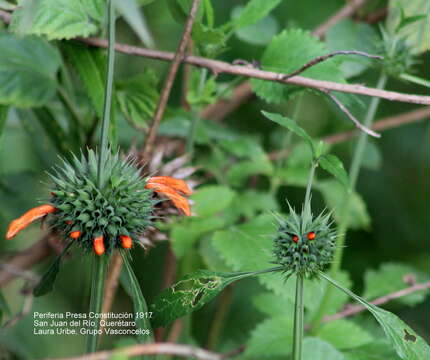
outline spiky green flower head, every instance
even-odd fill
[[[332,262],[334,256],[336,233],[331,227],[330,214],[322,212],[318,217],[313,217],[310,211],[304,208],[300,214],[296,213],[294,209],[290,207],[290,214],[286,217],[277,216],[279,226],[277,236],[274,241],[274,247],[275,263],[285,267],[285,273],[288,277],[295,274],[310,278],[316,276],[319,270],[323,270],[326,265]]]
[[[114,248],[129,247],[135,243],[151,223],[152,211],[156,200],[152,198],[153,191],[145,188],[146,180],[142,177],[138,168],[129,160],[122,160],[118,154],[107,156],[103,164],[103,176],[98,180],[98,154],[89,149],[87,157],[81,153],[80,159],[73,155],[71,162],[63,160],[62,165],[55,168],[53,174],[50,175],[55,185],[51,191],[52,196],[49,202],[57,209],[50,217],[50,224],[54,231],[65,238],[74,238],[83,249],[90,250],[94,249],[97,254],[110,253]],[[97,244],[94,239],[99,239]]]

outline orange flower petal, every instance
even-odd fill
[[[101,255],[105,253],[104,239],[103,236],[98,236],[100,237],[95,238],[93,242],[93,248],[96,254],[100,256]]]
[[[72,231],[69,235],[72,239],[76,239],[80,237],[81,236],[81,232],[78,230],[76,231]]]
[[[188,201],[186,198],[180,195],[170,187],[162,184],[154,183],[148,183],[145,187],[149,189],[153,189],[156,192],[169,198],[179,210],[183,212],[186,215],[190,217],[191,213]]]
[[[152,177],[148,179],[148,183],[154,183],[164,185],[169,187],[176,191],[178,191],[184,194],[185,195],[190,195],[193,193],[192,192],[188,185],[185,181],[171,177],[166,176],[163,176],[159,177]]]
[[[124,235],[120,235],[119,237],[121,241],[121,244],[124,249],[128,249],[132,248],[132,241],[131,237]]]
[[[44,216],[57,210],[54,206],[46,204],[34,208],[28,211],[20,217],[11,222],[8,228],[8,230],[6,235],[6,239],[11,239],[17,235],[20,231],[24,229],[30,224],[34,221]]]

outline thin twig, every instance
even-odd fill
[[[183,357],[189,357],[201,360],[222,360],[237,355],[237,351],[228,353],[224,355],[215,353],[199,348],[191,346],[171,343],[153,343],[149,344],[142,344],[125,347],[119,350],[113,351],[102,351],[77,357],[55,359],[58,360],[105,360],[114,355],[121,354],[121,355],[130,357],[142,355],[167,354]]]
[[[425,96],[406,94],[390,91],[372,88],[357,84],[346,84],[308,78],[300,76],[295,76],[288,79],[282,79],[286,74],[269,71],[261,70],[244,66],[233,65],[226,62],[195,56],[186,56],[183,61],[194,66],[208,68],[215,74],[227,73],[247,77],[311,88],[321,91],[335,91],[381,98],[392,101],[430,105],[430,96]],[[175,55],[169,52],[152,50],[124,44],[116,44],[116,50],[126,54],[139,56],[166,61],[172,61]],[[94,38],[80,38],[79,41],[88,45],[98,47],[106,47],[107,43],[104,39]]]
[[[423,120],[430,117],[430,107],[424,107],[424,108],[394,116],[385,118],[375,122],[371,129],[381,131],[392,129],[405,125]],[[355,130],[351,130],[331,135],[322,138],[320,139],[329,144],[337,144],[348,140],[357,136],[359,132]],[[269,154],[269,158],[272,160],[276,160],[280,158],[284,158],[288,156],[291,152],[291,150],[276,151]]]
[[[430,288],[430,281],[424,283],[416,284],[407,288],[391,293],[378,298],[370,302],[371,304],[376,305],[381,305],[391,301],[397,299],[415,292],[425,290]],[[350,316],[355,315],[366,310],[367,308],[361,305],[349,305],[343,310],[335,314],[331,315],[327,315],[323,318],[322,322],[324,323],[333,321]]]
[[[327,31],[338,23],[342,20],[352,15],[361,7],[365,4],[366,0],[352,0],[345,6],[336,13],[325,22],[316,28],[312,33],[317,37],[322,37]]]
[[[330,92],[325,92],[333,101],[346,116],[355,124],[357,128],[366,133],[374,137],[379,138],[381,137],[381,135],[369,129],[361,124],[355,117],[344,105],[335,95]]]
[[[383,56],[369,54],[365,52],[361,51],[349,50],[341,50],[339,51],[335,51],[315,58],[311,60],[298,69],[288,74],[284,75],[284,79],[288,79],[297,75],[305,71],[311,67],[316,65],[329,59],[336,56],[343,55],[357,55],[365,57],[379,60],[383,60]]]
[[[177,51],[172,58],[169,72],[166,78],[164,85],[154,116],[153,121],[149,129],[148,135],[146,139],[142,157],[142,163],[146,163],[150,157],[155,143],[156,135],[159,125],[163,117],[175,78],[180,65],[183,60],[189,39],[190,39],[192,29],[197,11],[201,0],[193,0],[192,4],[181,40]]]

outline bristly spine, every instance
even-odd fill
[[[323,212],[319,215],[315,217],[304,208],[300,214],[296,213],[294,209],[290,206],[290,211],[288,216],[284,217],[278,215],[276,218],[279,225],[277,235],[274,241],[274,247],[275,263],[285,267],[284,272],[288,277],[294,274],[309,278],[315,277],[326,265],[332,262],[334,255],[336,244],[336,232],[331,226],[330,214]]]

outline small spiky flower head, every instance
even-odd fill
[[[73,155],[71,162],[63,161],[61,166],[56,167],[50,176],[53,181],[52,196],[47,204],[32,209],[10,224],[6,237],[10,239],[36,219],[49,215],[48,223],[55,232],[65,239],[74,239],[83,249],[92,250],[98,255],[111,252],[115,248],[131,249],[152,222],[154,205],[157,201],[153,196],[154,191],[169,198],[177,208],[187,215],[191,215],[187,199],[182,195],[190,195],[191,191],[184,181],[169,177],[154,177],[142,178],[139,170],[130,160],[122,160],[118,154],[114,155],[109,154],[103,162],[102,178],[98,178],[98,155],[90,149],[86,158],[82,153],[80,159]]]
[[[322,213],[318,216],[314,218],[310,212],[304,208],[301,214],[296,213],[290,206],[290,213],[286,218],[277,216],[279,226],[277,236],[274,241],[274,254],[276,259],[274,262],[285,267],[285,273],[287,277],[293,274],[297,274],[306,277],[313,277],[328,264],[333,260],[336,236],[335,232],[331,227],[330,214]]]

